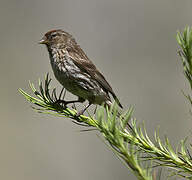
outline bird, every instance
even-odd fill
[[[69,101],[63,101],[64,105],[71,103],[81,102],[82,103],[88,99],[89,104],[83,109],[76,114],[82,115],[90,105],[94,104],[99,105],[104,105],[104,107],[108,106],[110,108],[112,104],[111,95],[119,106],[121,108],[123,108],[119,100],[110,85],[102,74],[88,57],[82,49],[77,43],[73,36],[67,32],[61,29],[52,30],[47,32],[39,42],[39,44],[43,44],[46,45],[49,55],[50,61],[55,77],[64,88],[71,93],[77,96],[78,98],[77,100]]]

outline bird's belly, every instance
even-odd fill
[[[73,78],[71,76],[69,71],[65,68],[64,67],[60,67],[60,65],[58,64],[52,64],[52,68],[55,76],[56,78],[64,87],[65,88],[69,91],[71,92],[76,90],[76,87],[74,87],[75,83]]]

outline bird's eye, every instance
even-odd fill
[[[57,35],[58,34],[52,34],[52,38],[55,38]]]

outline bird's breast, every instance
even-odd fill
[[[74,82],[76,78],[80,75],[80,69],[75,65],[73,61],[68,55],[68,54],[61,50],[62,51],[54,51],[50,53],[50,59],[52,68],[55,76],[58,81],[66,88],[71,87],[71,86]]]

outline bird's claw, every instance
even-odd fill
[[[83,115],[84,111],[82,110],[76,113],[77,118],[78,117],[81,115]]]
[[[65,108],[67,104],[67,102],[63,100],[58,99],[60,100],[57,100],[53,103],[61,105],[59,104],[62,104]]]
[[[75,107],[75,103],[73,103],[72,108],[76,110],[77,110],[76,105]]]

